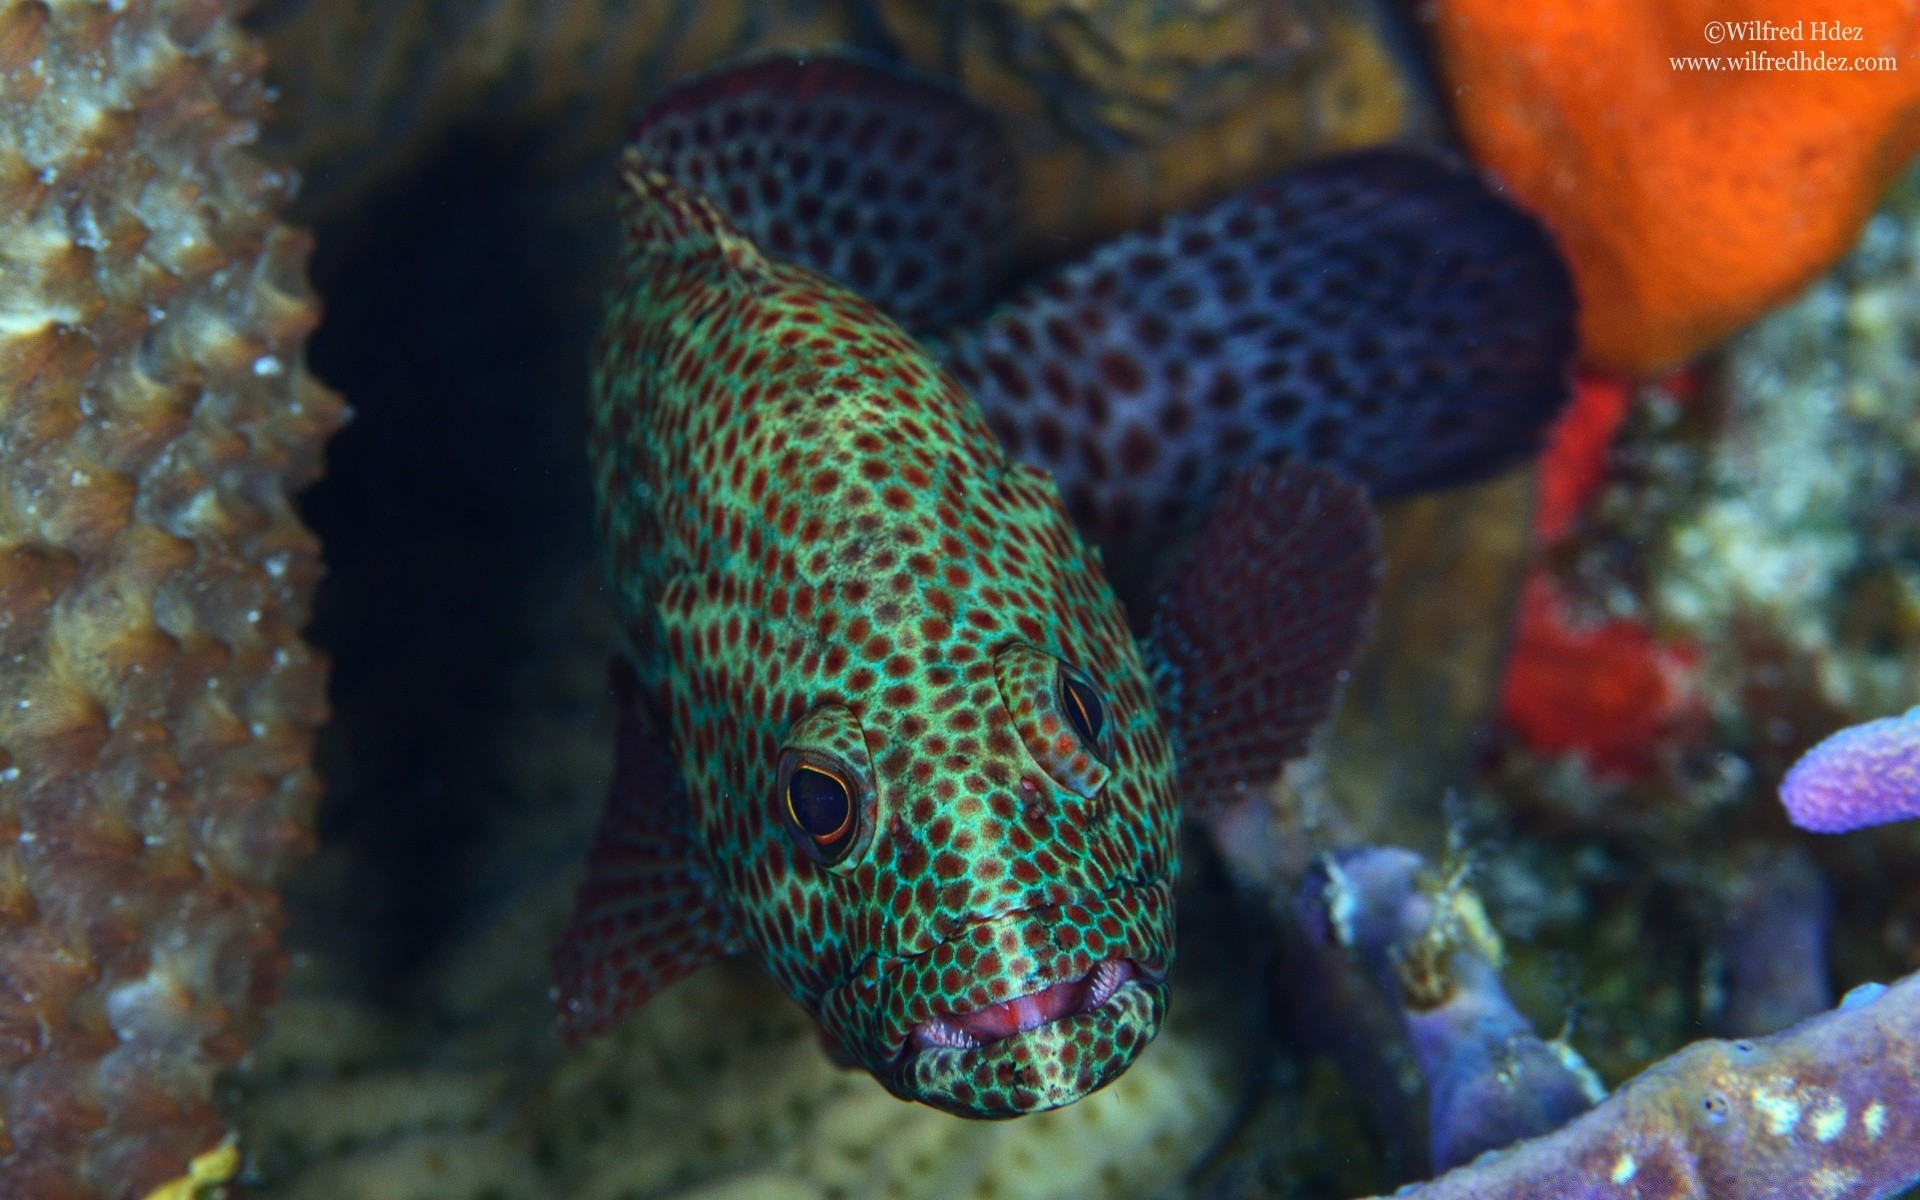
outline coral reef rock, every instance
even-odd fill
[[[737,54],[823,47],[853,33],[845,0],[799,0],[770,6],[762,0],[507,0],[264,0],[250,20],[269,43],[271,80],[280,94],[266,142],[273,154],[304,173],[302,211],[333,216],[366,199],[369,190],[444,150],[449,134],[464,123],[484,119],[491,134],[540,132],[548,150],[566,157],[616,145],[647,96],[681,76]]]
[[[444,153],[452,132],[473,129],[495,144],[513,138],[527,161],[563,174],[582,168],[601,179],[602,161],[650,96],[691,73],[752,55],[852,47],[948,77],[1010,121],[1026,186],[1021,205],[1036,245],[1056,253],[1061,237],[1085,244],[1246,183],[1309,154],[1370,144],[1434,125],[1376,14],[1365,5],[1291,0],[964,0],[668,0],[639,4],[602,0],[267,0],[253,19],[270,43],[273,81],[283,94],[267,143],[306,177],[301,213],[344,216],[373,189]]]
[[[1771,316],[1731,344],[1722,373],[1726,414],[1697,471],[1696,496],[1686,497],[1651,551],[1649,605],[1654,622],[1714,649],[1704,667],[1722,719],[1731,718],[1751,680],[1753,643],[1773,643],[1808,675],[1819,702],[1855,720],[1903,710],[1920,700],[1920,672],[1910,651],[1920,627],[1920,547],[1909,498],[1920,474],[1920,373],[1911,352],[1920,328],[1920,173],[1912,173],[1899,185],[1846,260],[1788,307]],[[1794,730],[1790,754],[1833,727]]]
[[[15,0],[0,5],[0,397],[0,1094],[0,1194],[32,1200],[139,1197],[182,1175],[226,1136],[213,1104],[213,1072],[240,1057],[279,976],[277,875],[307,843],[318,781],[308,767],[313,731],[324,715],[324,664],[298,637],[319,570],[317,543],[296,517],[288,495],[319,472],[321,443],[342,420],[342,404],[303,371],[303,344],[318,317],[303,276],[309,240],[277,222],[290,181],[248,154],[265,103],[259,47],[211,0]]]
[[[952,74],[972,94],[1007,117],[1019,154],[1029,235],[1043,251],[1060,238],[1081,243],[1105,239],[1160,215],[1216,197],[1298,159],[1434,130],[1438,123],[1415,87],[1378,11],[1367,4],[1290,0],[969,0],[956,4],[879,0],[887,30],[915,64]]]

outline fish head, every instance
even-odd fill
[[[1172,887],[1177,819],[1172,753],[1144,669],[1116,605],[1110,619],[1046,647],[1018,635],[953,642],[944,659],[902,683],[817,705],[789,727],[780,749],[775,795],[794,849],[792,897],[820,919],[814,971],[797,994],[816,1014],[827,1037],[899,1095],[966,1116],[1012,1116],[1066,1105],[1116,1078],[1154,1037],[1164,1012],[1173,943]],[[810,936],[803,918],[781,924],[790,957]]]

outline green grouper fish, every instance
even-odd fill
[[[654,106],[619,171],[623,250],[595,367],[591,456],[612,586],[631,662],[615,672],[623,709],[614,784],[572,922],[554,955],[563,1031],[594,1034],[703,961],[750,951],[815,1019],[835,1056],[865,1068],[896,1094],[971,1117],[1009,1117],[1066,1104],[1115,1079],[1154,1037],[1167,1004],[1180,816],[1268,784],[1327,714],[1367,624],[1378,559],[1368,494],[1289,445],[1202,444],[1232,469],[1137,477],[1207,515],[1137,638],[1094,550],[1069,516],[1051,472],[1009,457],[996,416],[878,305],[814,268],[830,269],[896,311],[947,322],[986,295],[1010,197],[983,117],[938,89],[842,61],[762,63],[685,88]],[[1107,327],[1097,293],[1082,305],[1071,273],[947,344],[957,360],[1006,381],[1052,374],[1047,356],[1078,350],[1117,387],[1143,382],[1084,342]],[[1101,430],[1085,393],[1051,402],[1063,438]],[[1153,458],[1183,461],[1191,427],[1218,442],[1211,424],[1156,429]],[[1565,353],[1526,416],[1535,435],[1564,393]],[[1171,308],[1165,337],[1194,337],[1188,369],[1226,369]],[[1485,440],[1493,457],[1524,440],[1507,421]],[[1007,331],[1029,310],[1049,347]],[[1046,332],[1054,318],[1073,322],[1078,341]],[[1511,301],[1534,322],[1538,295]],[[1462,450],[1429,432],[1434,456]],[[1518,339],[1518,358],[1553,356]],[[1103,533],[1123,543],[1109,503]]]

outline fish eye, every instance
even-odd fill
[[[852,790],[840,774],[813,762],[802,761],[795,764],[788,778],[785,797],[788,816],[796,830],[804,836],[803,844],[817,859],[829,863],[839,860],[851,846],[855,814]]]
[[[765,811],[768,822],[783,826],[800,854],[818,866],[840,872],[855,870],[878,822],[879,787],[866,748],[865,732],[857,718],[841,703],[825,703],[798,719],[787,731]]]
[[[1106,721],[1104,702],[1091,683],[1063,669],[1060,673],[1061,707],[1067,721],[1085,744],[1091,749],[1097,749]]]
[[[1090,800],[1102,790],[1112,773],[1116,722],[1107,697],[1091,675],[1059,656],[1029,645],[1016,643],[996,652],[994,666],[1003,704],[1031,760],[1060,786]]]

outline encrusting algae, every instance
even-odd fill
[[[342,404],[304,372],[301,349],[318,316],[303,275],[309,240],[277,222],[290,181],[247,153],[264,109],[260,51],[223,4],[199,0],[14,1],[0,6],[0,405],[0,1071],[0,1174],[6,1195],[45,1200],[141,1197],[223,1142],[227,1125],[212,1103],[214,1072],[239,1058],[280,975],[278,875],[307,842],[319,782],[308,766],[313,731],[325,715],[323,661],[298,639],[319,567],[317,545],[290,507],[289,494],[318,474],[321,442],[342,421]]]
[[[1865,228],[1851,253],[1800,296],[1735,339],[1726,350],[1723,426],[1702,455],[1694,475],[1695,497],[1674,514],[1650,555],[1654,566],[1650,605],[1659,623],[1713,647],[1733,644],[1743,622],[1782,646],[1809,675],[1821,702],[1856,719],[1891,713],[1920,701],[1920,671],[1904,648],[1920,626],[1920,542],[1907,505],[1920,473],[1920,374],[1911,355],[1920,327],[1920,173],[1909,171]],[[1716,693],[1731,691],[1730,662],[1711,662]]]

